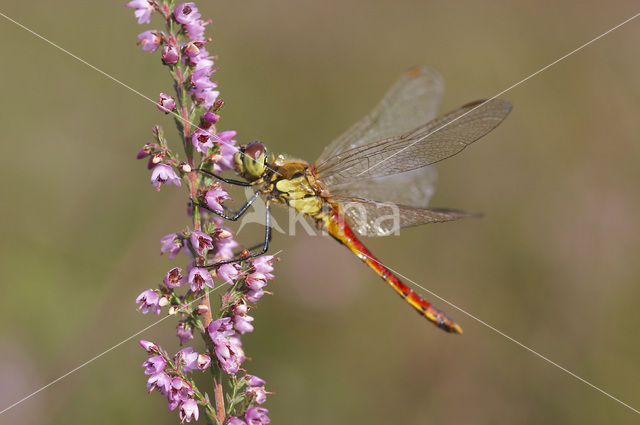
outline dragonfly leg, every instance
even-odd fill
[[[252,183],[248,182],[231,179],[228,179],[211,172],[201,169],[196,169],[193,171],[198,171],[204,174],[208,175],[217,179],[225,183],[231,184],[234,185],[247,187],[252,186]]]
[[[238,220],[247,210],[255,201],[258,197],[261,191],[256,191],[240,209],[236,211],[223,207],[225,211],[231,215],[228,215],[223,212],[214,210],[204,203],[196,201],[192,197],[193,204],[217,215],[227,220],[234,221]]]
[[[238,262],[246,260],[262,255],[267,252],[271,238],[271,227],[270,223],[271,219],[269,202],[266,202],[265,209],[265,237],[264,242],[256,247],[262,246],[262,249],[258,252],[254,253],[250,253],[247,255],[241,255],[237,257],[227,260],[225,260],[208,265],[204,265],[203,267],[208,268],[214,268],[226,264]]]

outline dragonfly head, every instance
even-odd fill
[[[234,166],[236,171],[243,177],[249,181],[253,181],[259,179],[263,175],[267,168],[267,150],[264,144],[259,141],[253,141],[245,145],[240,146],[238,151],[234,154]]]

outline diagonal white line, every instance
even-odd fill
[[[638,414],[640,414],[640,411],[619,399],[571,371],[562,366],[524,344],[496,328],[472,314],[423,286],[406,276],[382,263],[374,257],[361,253],[366,257],[389,270],[406,281],[423,290],[481,324],[540,358],[563,371],[587,385]]]
[[[503,90],[489,99],[486,100],[470,110],[454,119],[448,122],[403,148],[374,164],[358,174],[357,177],[380,165],[402,152],[406,150],[444,128],[484,105],[525,82],[537,75],[577,52],[581,50],[603,37],[614,31],[639,16],[640,16],[640,12],[639,12],[610,29],[578,47],[535,72],[516,83]]]
[[[171,316],[168,315],[137,332],[113,346],[102,352],[61,376],[30,394],[26,396],[0,411],[0,415],[44,390],[89,364],[125,343],[154,326],[160,323]]]
[[[77,60],[104,76],[152,103],[157,106],[157,101],[154,100],[135,89],[113,76],[100,69],[50,40],[1,12],[0,15],[9,21],[61,51]],[[186,122],[195,128],[205,131],[208,131],[202,128],[198,125],[188,120],[183,119],[179,114],[173,111],[168,112],[175,116],[182,122]],[[239,148],[234,145],[224,141],[215,134],[209,133],[217,142],[228,146],[238,152]],[[266,166],[267,169],[279,175],[277,171],[272,169],[268,166]]]

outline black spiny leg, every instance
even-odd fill
[[[264,242],[265,243],[261,244],[262,248],[260,252],[254,253],[250,253],[249,255],[241,256],[231,259],[222,261],[209,265],[203,266],[206,268],[214,268],[225,264],[238,262],[250,259],[261,255],[267,252],[270,240],[271,240],[270,209],[269,201],[267,200],[265,203],[265,237]]]
[[[234,185],[247,187],[252,186],[252,183],[248,182],[231,179],[228,179],[211,172],[201,169],[196,169],[193,171],[198,171],[204,174],[208,175],[217,179],[225,183],[231,184]]]
[[[233,221],[237,221],[247,210],[255,201],[258,197],[261,191],[256,191],[248,200],[238,211],[234,211],[229,209],[225,207],[224,210],[233,215],[228,215],[223,212],[218,211],[214,210],[209,207],[204,203],[198,202],[192,198],[193,205],[200,207],[217,215],[227,220]]]

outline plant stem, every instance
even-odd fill
[[[224,397],[222,385],[222,372],[219,368],[217,377],[214,376],[214,392],[216,405],[217,417],[219,423],[223,425],[226,418],[224,403]]]

